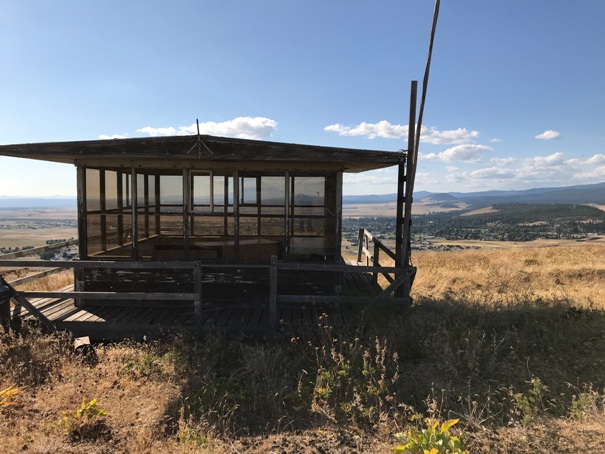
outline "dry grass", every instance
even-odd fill
[[[599,452],[605,450],[605,324],[604,277],[601,262],[605,246],[588,244],[581,247],[537,248],[414,254],[419,271],[414,288],[415,304],[410,308],[377,308],[368,314],[366,326],[335,334],[329,326],[293,339],[278,337],[262,340],[226,339],[217,335],[203,340],[176,338],[144,343],[128,342],[95,346],[96,355],[83,356],[72,353],[68,336],[46,336],[34,329],[21,336],[6,336],[0,340],[0,391],[16,386],[9,405],[0,407],[0,433],[4,452],[54,453],[249,452],[387,452],[396,444],[393,433],[419,423],[418,415],[441,419],[460,418],[455,430],[466,442],[472,453]],[[93,399],[110,415],[77,421],[78,431],[62,423],[65,414],[72,415]]]
[[[61,289],[74,284],[74,273],[72,269],[68,269],[40,278],[35,281],[17,286],[16,288],[21,291],[52,291]]]
[[[605,244],[585,244],[572,246],[529,248],[511,248],[500,250],[469,250],[446,253],[438,252],[423,252],[414,254],[414,262],[419,269],[414,285],[414,295],[431,298],[442,298],[454,295],[470,302],[486,304],[512,302],[523,300],[567,300],[579,307],[596,307],[605,310],[605,264],[602,259],[605,254]]]

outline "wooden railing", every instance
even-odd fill
[[[194,308],[194,323],[199,326],[203,323],[202,312],[203,301],[202,268],[268,269],[269,277],[269,316],[272,327],[277,326],[277,304],[298,302],[303,303],[319,303],[344,302],[369,304],[385,300],[413,276],[415,269],[410,267],[403,269],[379,265],[375,253],[372,260],[375,265],[359,266],[340,264],[293,262],[279,261],[274,255],[269,262],[192,261],[67,261],[61,262],[61,268],[73,268],[77,270],[91,269],[143,270],[164,269],[189,270],[193,272],[193,292],[127,292],[81,291],[78,287],[73,291],[18,291],[14,300],[25,308],[45,326],[50,329],[54,328],[52,322],[48,319],[29,302],[28,298],[71,298],[83,301],[92,299],[96,300],[183,301],[192,301]],[[372,273],[375,277],[379,274],[392,274],[398,277],[389,279],[390,285],[376,296],[309,295],[278,294],[278,281],[279,271],[313,271],[343,273]],[[0,267],[24,268],[41,268],[56,267],[57,261],[25,260],[16,261],[0,260]],[[31,276],[9,283],[16,285],[22,283],[27,279],[33,280]],[[385,247],[379,243],[377,251]]]
[[[379,269],[382,268],[382,270],[373,271],[373,279],[374,283],[378,283],[378,278],[381,274],[391,285],[395,280],[391,267],[386,267],[380,264],[381,252],[389,258],[390,262],[395,263],[396,258],[395,254],[378,239],[373,236],[369,231],[360,227],[358,239],[358,253],[357,262],[365,262],[367,267],[371,265]]]

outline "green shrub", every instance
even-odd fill
[[[79,408],[75,411],[63,412],[63,418],[56,424],[69,435],[72,440],[77,441],[86,439],[93,440],[100,438],[109,438],[111,431],[105,419],[109,416],[108,412],[99,406],[96,399],[88,401],[84,400]]]
[[[458,423],[459,419],[448,420],[439,425],[439,421],[428,418],[425,420],[426,428],[422,429],[410,428],[407,433],[399,433],[395,435],[402,444],[394,448],[392,452],[398,452],[414,454],[468,454],[461,440],[450,433],[450,428]]]

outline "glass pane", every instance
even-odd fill
[[[193,205],[210,205],[210,175],[193,175]]]
[[[262,206],[261,209],[261,214],[263,217],[266,216],[281,216],[283,219],[285,212],[285,207],[283,206],[269,206],[271,207]]]
[[[211,236],[216,237],[224,235],[224,218],[216,216],[217,217],[205,217],[195,216],[194,218],[193,231],[192,235],[199,236]]]
[[[240,190],[241,194],[241,204],[257,204],[257,177],[242,177]]]
[[[114,209],[118,208],[118,196],[117,179],[118,175],[116,171],[105,170],[105,176],[106,208],[109,209]]]
[[[148,190],[149,206],[151,207],[155,207],[155,206],[159,201],[156,200],[156,190],[155,192],[156,180],[155,175],[149,175],[148,178],[148,185],[149,189]]]
[[[101,215],[90,215],[90,213],[87,217],[87,245],[88,249],[87,251],[88,255],[94,255],[102,251],[101,230]]]
[[[101,208],[100,201],[100,171],[97,169],[90,169],[86,168],[86,205],[87,211],[98,210]]]
[[[225,177],[221,176],[213,176],[214,194],[214,204],[220,206],[224,205],[224,181]]]
[[[138,207],[144,207],[145,205],[145,183],[146,175],[141,174],[137,174],[137,203]]]
[[[144,238],[148,238],[150,235],[150,229],[149,220],[150,216],[143,214],[138,214],[137,218],[138,222],[138,234],[140,239]]]
[[[214,176],[214,204],[220,206],[224,205],[225,199],[225,181],[227,185],[227,203],[232,206],[233,202],[233,178],[229,176]]]
[[[244,206],[239,209],[240,216],[258,216],[258,207],[256,206]]]
[[[129,214],[125,214],[121,216],[122,220],[122,233],[121,244],[126,244],[132,242],[132,216]]]
[[[122,176],[122,189],[123,207],[129,207],[131,206],[130,201],[130,195],[131,189],[130,185],[131,175],[129,174],[123,173]]]
[[[183,205],[183,188],[182,175],[160,175],[160,203],[163,205]]]
[[[325,221],[323,218],[300,218],[298,219],[293,219],[291,232],[293,236],[323,236],[325,231],[324,225]]]
[[[292,214],[295,216],[324,216],[325,212],[324,207],[300,207],[296,206],[292,208]]]
[[[150,236],[154,236],[156,233],[156,216],[154,215],[150,215],[148,216],[149,224],[149,234]]]
[[[261,179],[261,205],[285,205],[285,178],[276,176],[263,176]]]
[[[325,177],[302,177],[294,177],[294,205],[323,206],[325,198]]]
[[[176,216],[162,215],[160,219],[160,234],[168,236],[183,236],[183,220],[182,216]]]
[[[253,236],[258,235],[258,220],[256,217],[250,218],[245,217],[240,219],[240,235],[245,236]]]
[[[120,245],[118,231],[118,215],[106,215],[106,238],[107,248],[110,249],[116,248]]]
[[[261,235],[266,236],[281,236],[285,235],[285,223],[283,218],[261,218]]]

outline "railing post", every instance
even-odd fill
[[[202,324],[202,270],[200,262],[196,262],[193,269],[194,273],[194,293],[197,295],[194,301],[194,321],[195,325],[199,328]]]
[[[358,252],[357,261],[358,263],[362,261],[363,250],[364,242],[364,228],[360,228],[359,230],[358,237]]]
[[[76,267],[74,270],[74,291],[84,291],[84,280],[85,272],[84,268]],[[84,300],[77,297],[74,301],[76,307],[80,308],[84,308],[85,306]]]
[[[269,312],[271,328],[275,329],[277,325],[277,260],[277,256],[271,256],[270,267],[270,287],[269,308]]]
[[[376,267],[380,266],[379,260],[380,246],[380,242],[377,238],[373,238],[374,245],[373,260],[373,266]],[[376,284],[378,283],[378,276],[379,272],[374,270],[373,275],[373,283]]]

